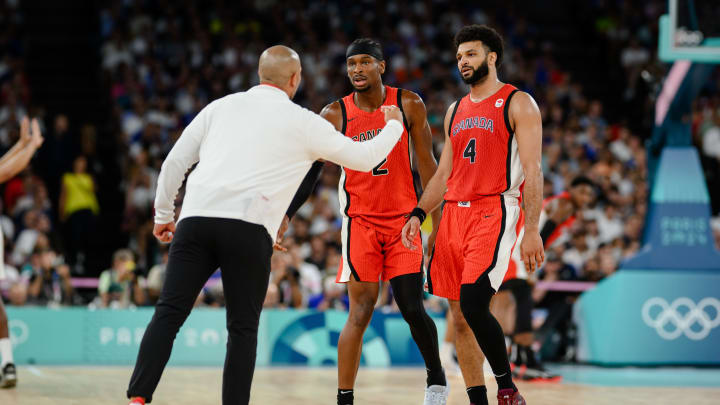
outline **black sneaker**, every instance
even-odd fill
[[[2,370],[2,380],[0,383],[0,388],[11,388],[16,386],[17,382],[17,374],[15,365],[12,363],[8,363]]]
[[[525,365],[518,367],[513,370],[513,376],[518,379],[535,382],[559,382],[563,379],[560,375],[549,372],[541,364],[537,364],[532,367]]]

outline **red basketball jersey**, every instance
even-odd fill
[[[520,199],[524,176],[519,157],[517,142],[510,126],[508,106],[512,97],[518,90],[510,84],[505,84],[501,89],[489,97],[479,102],[473,102],[468,94],[457,102],[448,129],[448,133],[453,147],[453,168],[447,184],[448,190],[445,195],[446,201],[475,201],[489,196],[502,195],[510,196]]]
[[[403,217],[418,204],[411,169],[410,146],[407,123],[403,112],[404,129],[401,138],[386,159],[368,173],[343,168],[339,186],[340,202],[344,215],[374,228],[383,233],[394,234],[400,231],[407,219]],[[343,133],[355,141],[362,142],[374,138],[385,125],[384,114],[379,108],[373,112],[363,111],[355,105],[353,93],[339,100],[343,115]],[[402,110],[401,98],[402,90],[385,85],[386,97],[383,105],[396,105]]]

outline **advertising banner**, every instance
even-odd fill
[[[88,310],[84,308],[69,308],[53,309],[30,307],[8,307],[11,337],[14,348],[14,357],[19,364],[74,364],[129,365],[134,364],[142,337],[153,312],[152,307],[132,310]],[[313,366],[337,364],[337,342],[347,316],[347,312],[335,311],[318,312],[307,310],[267,310],[262,313],[258,336],[257,365],[306,365]],[[194,309],[175,339],[170,365],[220,366],[224,363],[227,339],[224,309],[200,309]],[[366,366],[421,365],[423,360],[411,336],[408,326],[400,315],[376,312],[364,336],[362,364]],[[435,317],[439,335],[444,334],[445,320]]]

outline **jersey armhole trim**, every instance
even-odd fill
[[[397,105],[399,108],[401,112],[403,118],[403,122],[406,130],[409,134],[410,128],[410,127],[405,114],[402,104],[402,95],[403,89],[399,88],[397,90]]]
[[[342,117],[342,128],[340,132],[341,132],[345,135],[347,127],[347,112],[345,104],[343,99],[339,99],[338,101],[341,109]]]
[[[519,91],[518,89],[514,89],[507,97],[503,111],[505,126],[507,131],[509,135],[508,137],[506,159],[506,187],[504,192],[508,191],[511,186],[511,170],[512,148],[512,143],[514,136],[514,130],[511,128],[509,116],[509,108],[511,100],[515,93]]]
[[[511,138],[514,133],[514,129],[511,126],[509,116],[509,108],[511,100],[515,93],[519,91],[518,89],[514,89],[507,97],[505,104],[503,113],[504,117],[505,125],[508,132],[511,136]]]
[[[461,98],[456,101],[451,117],[447,130],[447,136],[450,137],[454,118],[458,109],[459,106],[462,100],[462,98]]]

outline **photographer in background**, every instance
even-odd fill
[[[282,252],[276,252],[271,259],[271,266],[270,283],[273,287],[269,288],[276,290],[278,295],[275,305],[282,308],[288,307],[291,308],[300,308],[303,303],[303,295],[300,286],[300,274],[297,268],[291,266],[291,258],[289,254]]]
[[[148,299],[145,290],[147,282],[142,275],[142,272],[136,265],[133,258],[133,253],[127,249],[120,249],[113,254],[113,263],[111,268],[102,272],[99,279],[98,292],[100,296],[100,307],[105,308],[109,307],[114,308],[126,308],[132,305],[139,306],[144,305]]]
[[[50,249],[44,249],[35,253],[37,260],[38,267],[33,268],[33,272],[28,289],[28,302],[37,305],[46,305],[51,306],[70,305],[73,303],[74,291],[71,283],[70,270],[68,265],[64,264],[62,257],[57,255],[56,252]]]

